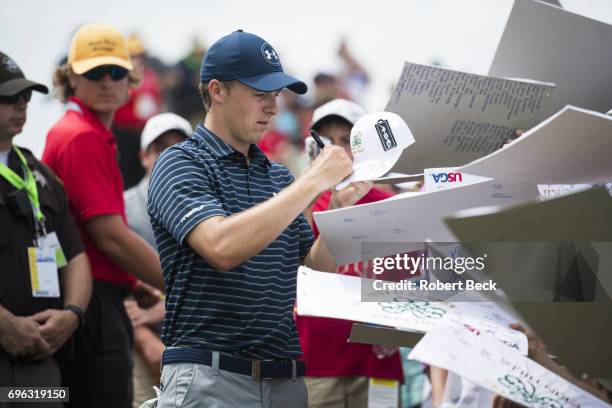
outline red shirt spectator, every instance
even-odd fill
[[[116,111],[113,122],[118,128],[141,132],[144,127],[147,120],[161,111],[162,102],[162,98],[155,72],[151,68],[144,66],[142,69],[142,78],[138,88],[130,90],[130,97],[127,103]]]
[[[289,142],[286,135],[276,130],[271,130],[266,132],[261,140],[256,145],[268,156],[270,160],[274,161],[279,162],[278,157],[279,155]]]
[[[357,376],[364,376],[377,378],[392,379],[403,381],[403,375],[399,353],[380,359],[375,355],[372,345],[365,344],[347,343],[353,323],[352,321],[314,317],[296,316],[296,322],[303,354],[302,358],[306,363],[306,375],[316,377]],[[393,193],[374,187],[355,205],[379,201],[391,197]],[[331,190],[321,194],[313,206],[313,212],[328,210],[331,194]],[[361,266],[353,264],[339,266],[339,272],[346,275],[359,276],[355,268]],[[313,228],[316,238],[320,234],[313,220]]]
[[[86,252],[90,260],[94,279],[120,284],[135,284],[135,278],[122,270],[97,248],[83,225],[88,219],[102,215],[120,214],[125,223],[125,211],[123,199],[123,184],[117,161],[117,151],[114,136],[90,110],[76,97],[70,97],[67,106],[67,110],[64,115],[49,131],[42,161],[51,167],[63,181],[65,189],[70,201],[70,206],[86,248]]]

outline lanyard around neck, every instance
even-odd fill
[[[45,218],[40,209],[35,177],[29,168],[26,160],[21,151],[14,145],[13,148],[23,166],[26,176],[25,180],[20,177],[20,176],[7,166],[1,163],[0,164],[0,176],[4,177],[7,181],[17,189],[25,189],[32,204],[35,210],[37,220],[41,221]]]

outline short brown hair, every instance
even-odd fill
[[[53,74],[53,79],[52,79],[55,90],[55,95],[62,103],[66,103],[70,96],[74,95],[74,89],[70,85],[69,76],[72,71],[70,67],[66,62],[56,68]],[[134,69],[128,72],[128,82],[130,87],[135,88],[140,84],[141,78],[136,73]]]
[[[208,90],[208,86],[209,82],[200,82],[199,87],[199,91],[202,101],[204,108],[205,113],[209,112],[211,107],[211,103],[212,103],[210,94]],[[234,81],[219,81],[221,84],[229,93],[234,84]]]

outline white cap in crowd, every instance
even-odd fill
[[[345,99],[335,99],[322,105],[313,112],[313,116],[311,124],[311,128],[315,129],[319,122],[324,118],[328,116],[335,115],[340,117],[348,121],[352,126],[356,123],[358,119],[366,113],[364,109],[359,105]]]
[[[193,132],[193,129],[190,123],[185,119],[180,116],[173,113],[161,113],[150,118],[146,123],[141,136],[141,149],[146,150],[151,143],[160,136],[168,131],[175,130],[185,134],[186,137],[190,137]]]

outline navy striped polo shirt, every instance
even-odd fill
[[[229,271],[219,271],[194,251],[186,242],[187,234],[201,222],[212,216],[228,216],[245,210],[268,199],[291,184],[294,178],[286,167],[269,161],[263,152],[255,145],[250,145],[248,166],[245,156],[200,124],[192,137],[166,150],[157,161],[150,180],[148,210],[158,246],[166,289],[166,312],[162,335],[163,343],[169,347],[195,347],[227,352],[241,357],[254,359],[295,358],[301,354],[293,313],[296,291],[297,270],[301,260],[306,256],[313,243],[312,229],[302,214],[298,217],[263,251]]]

